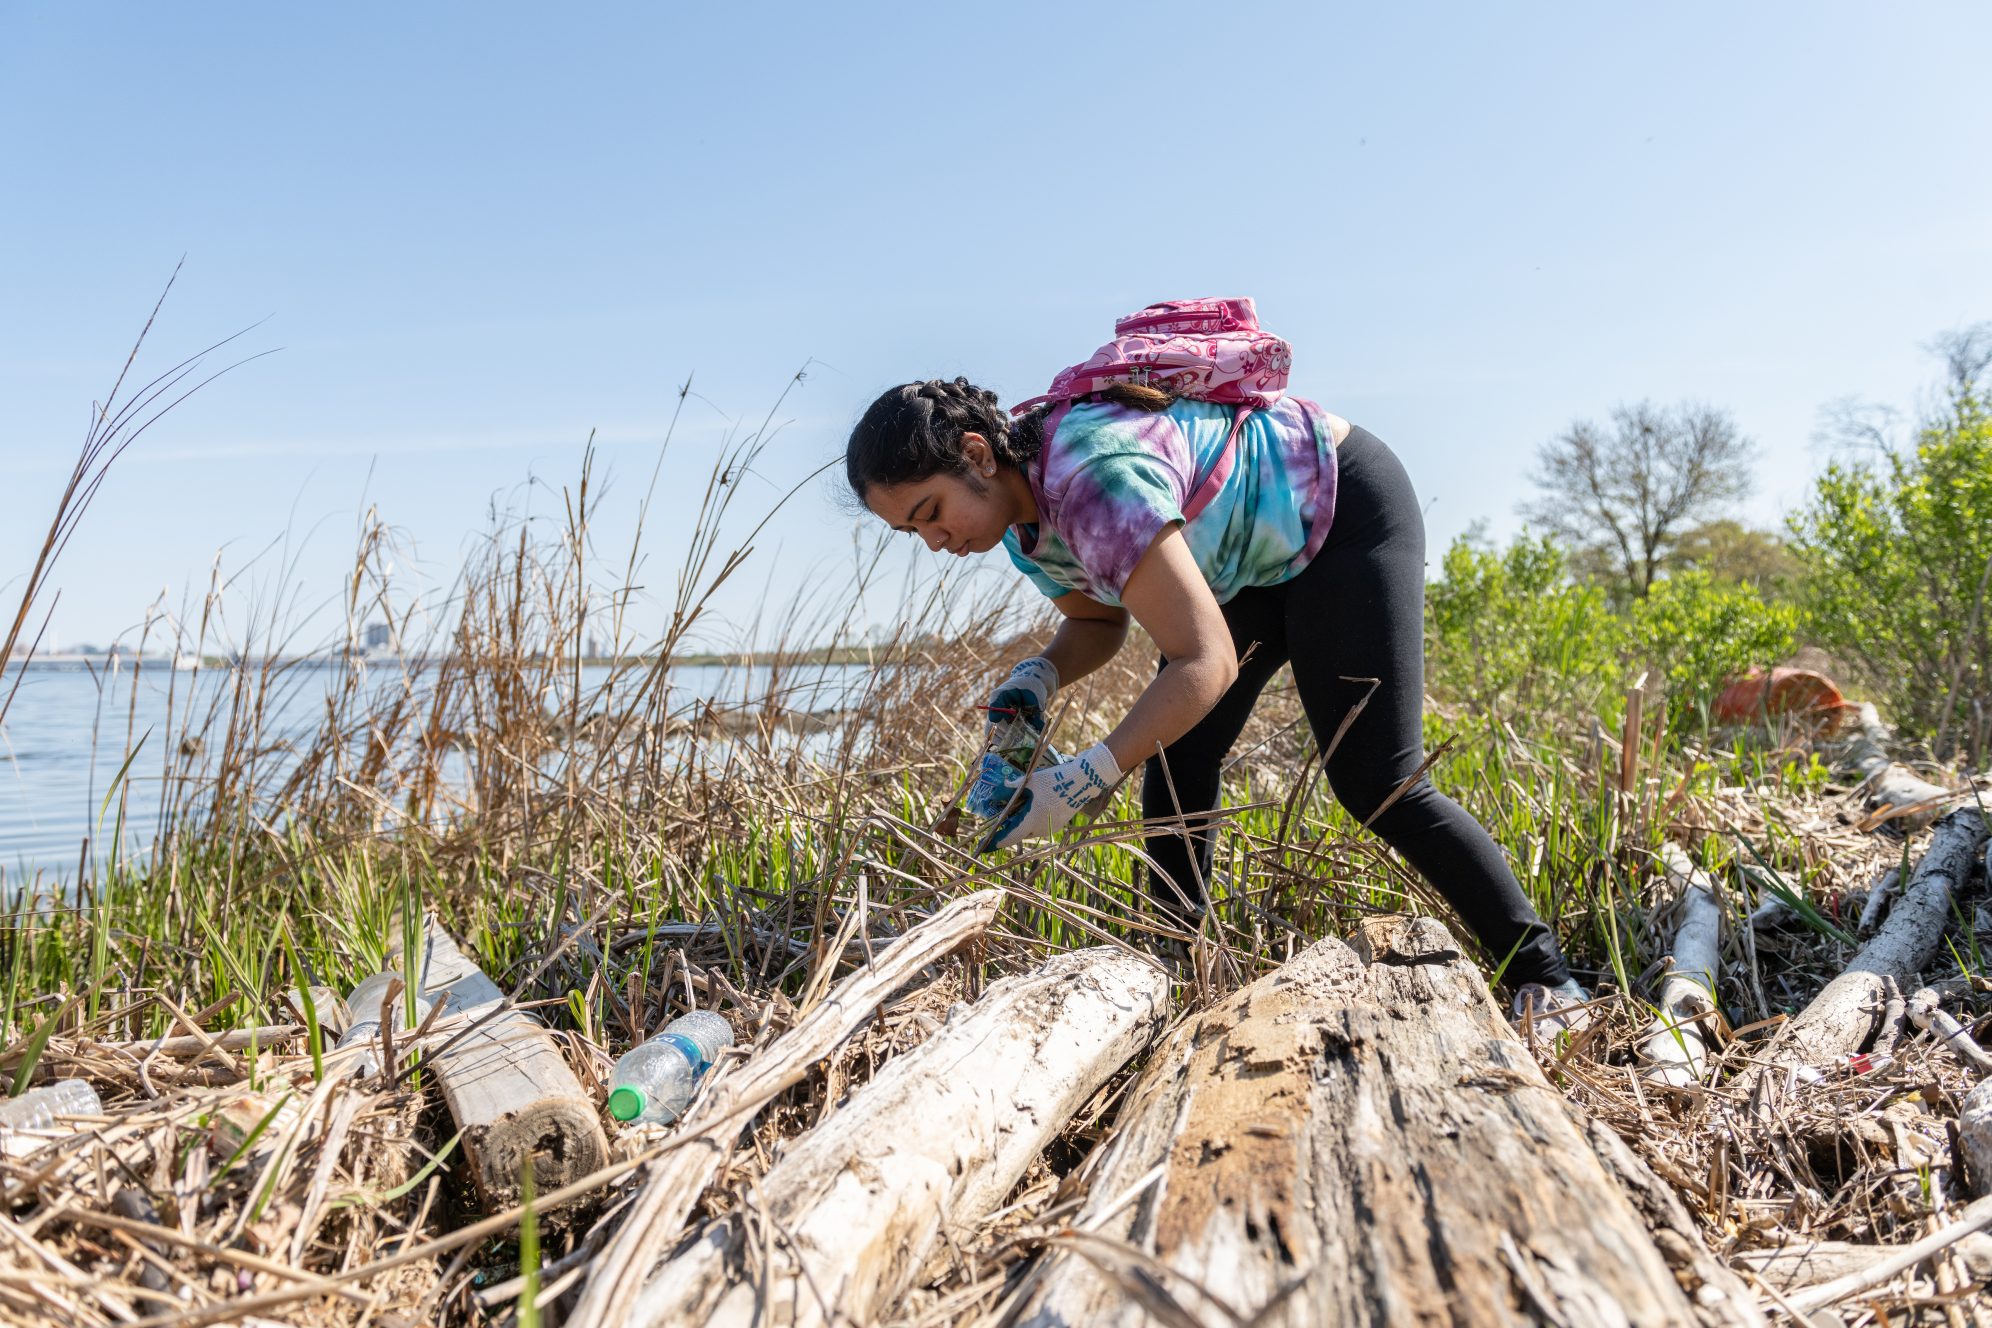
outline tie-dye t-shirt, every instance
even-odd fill
[[[1183,521],[1183,507],[1220,458],[1235,417],[1233,406],[1182,399],[1155,413],[1090,398],[1051,418],[1044,450],[1027,472],[1041,518],[1036,526],[1011,526],[1003,541],[1014,563],[1046,595],[1055,598],[1077,589],[1102,603],[1117,606],[1131,571],[1166,524]],[[1328,416],[1314,403],[1287,395],[1270,408],[1250,411],[1241,427],[1231,471],[1212,501],[1182,528],[1189,548],[1220,604],[1247,587],[1277,584],[1298,574],[1321,547],[1333,518],[1337,464]]]

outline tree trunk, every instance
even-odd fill
[[[988,888],[957,899],[908,932],[865,967],[849,975],[774,1042],[737,1067],[721,1067],[717,1081],[676,1130],[669,1150],[648,1166],[642,1188],[611,1244],[592,1265],[586,1288],[568,1323],[579,1328],[621,1328],[658,1259],[679,1239],[692,1205],[732,1150],[733,1143],[758,1112],[869,1021],[875,1008],[922,970],[981,933],[993,922],[1002,894]]]
[[[1861,1050],[1876,1032],[1890,979],[1902,990],[1916,990],[1918,974],[1936,957],[1951,910],[1952,897],[1969,877],[1973,862],[1987,836],[1986,822],[1974,806],[1953,811],[1936,824],[1924,855],[1876,935],[1860,949],[1844,971],[1830,983],[1787,1026],[1766,1056],[1767,1065],[1750,1076],[1751,1091],[1766,1077],[1798,1065],[1819,1065]]]
[[[922,1045],[894,1059],[835,1115],[793,1144],[761,1182],[752,1205],[709,1226],[695,1243],[662,1268],[626,1322],[635,1325],[703,1324],[721,1328],[778,1322],[796,1327],[873,1321],[887,1311],[944,1240],[963,1241],[1009,1195],[1032,1159],[1114,1071],[1158,1036],[1168,1016],[1168,978],[1159,965],[1121,950],[1103,947],[1055,957],[1031,973],[1000,982]]]
[[[1021,1293],[1016,1320],[1032,1326],[1134,1324],[1162,1321],[1250,1319],[1260,1325],[1615,1325],[1692,1322],[1695,1311],[1626,1195],[1606,1176],[1566,1107],[1493,1005],[1483,977],[1432,919],[1378,918],[1364,923],[1354,948],[1327,939],[1173,1033],[1137,1086],[1081,1216]]]
[[[552,1034],[526,1011],[504,1009],[505,995],[461,950],[433,917],[425,920],[420,979],[424,995],[437,1000],[449,996],[443,1019],[467,1018],[475,1027],[440,1033],[429,1039],[428,1059],[459,1130],[477,1187],[493,1212],[517,1203],[525,1159],[532,1158],[536,1190],[544,1193],[570,1184],[608,1164],[608,1149],[596,1101],[580,1085]],[[389,961],[406,973],[400,950],[401,928],[393,927]]]
[[[1713,1015],[1720,967],[1721,905],[1710,883],[1679,846],[1669,843],[1662,848],[1662,860],[1667,874],[1679,887],[1680,921],[1675,934],[1670,965],[1659,994],[1657,1015],[1641,1040],[1640,1051],[1648,1066],[1641,1072],[1648,1080],[1676,1087],[1698,1086],[1704,1075],[1712,1036],[1708,1021]]]

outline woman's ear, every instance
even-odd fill
[[[993,449],[984,435],[971,431],[961,434],[963,460],[971,471],[984,477],[993,476],[996,468],[996,459]]]

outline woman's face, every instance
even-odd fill
[[[897,485],[874,484],[865,491],[865,502],[872,511],[895,529],[918,535],[932,551],[964,556],[989,551],[1001,543],[1007,527],[1020,517],[1010,486],[999,481],[997,464],[985,439],[977,433],[963,435],[964,472],[940,475]]]

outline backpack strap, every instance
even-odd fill
[[[1195,519],[1215,498],[1222,489],[1235,467],[1237,441],[1246,418],[1252,408],[1246,404],[1235,407],[1234,419],[1225,444],[1209,471],[1197,484],[1182,509],[1185,524]]]

